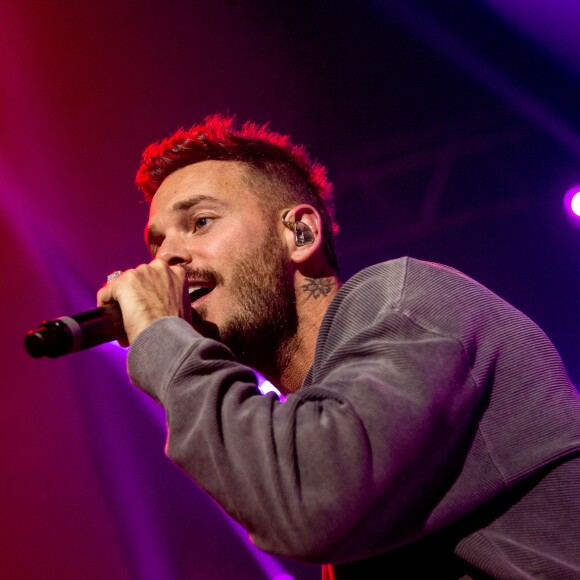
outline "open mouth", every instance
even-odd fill
[[[213,286],[190,285],[189,290],[189,294],[192,304],[196,302],[196,301],[210,293],[214,288]]]

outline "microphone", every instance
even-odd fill
[[[39,327],[28,332],[25,338],[25,346],[31,357],[38,358],[45,356],[54,358],[89,348],[118,339],[124,335],[124,328],[121,310],[118,304],[114,303],[106,306],[97,308],[71,316],[64,316],[53,320],[43,321]]]

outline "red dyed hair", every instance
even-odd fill
[[[267,124],[262,127],[248,121],[239,128],[235,128],[234,117],[214,115],[188,129],[180,129],[167,138],[146,148],[135,181],[149,202],[165,178],[176,170],[192,164],[208,160],[236,161],[245,163],[260,174],[274,181],[279,187],[269,188],[261,193],[271,205],[275,203],[279,207],[291,203],[307,203],[315,207],[321,215],[324,239],[331,265],[337,268],[333,239],[338,230],[334,217],[332,185],[328,179],[325,166],[311,160],[303,146],[292,144],[289,137],[270,130]]]

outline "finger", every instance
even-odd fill
[[[169,265],[164,260],[158,259],[153,259],[147,266],[157,273],[161,279],[165,278],[173,288],[182,288],[184,293],[187,293],[187,274],[182,264]]]
[[[182,264],[177,264],[169,265],[166,261],[156,258],[151,261],[147,266],[151,267],[154,270],[159,273],[164,273],[167,275],[171,275],[175,277],[181,281],[185,279],[186,275],[185,269],[184,269]]]
[[[115,301],[113,294],[112,288],[108,285],[104,285],[97,293],[97,306],[103,306],[110,303]]]
[[[97,304],[101,306],[117,301],[116,296],[117,284],[122,275],[128,271],[123,272],[123,271],[118,270],[108,275],[106,281],[97,293]]]
[[[158,258],[154,258],[146,265],[156,270],[157,271],[171,271],[171,266],[165,261]]]

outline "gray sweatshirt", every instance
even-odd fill
[[[486,575],[499,578],[580,578],[580,401],[551,342],[533,322],[484,287],[451,268],[405,258],[373,266],[354,276],[342,287],[327,310],[318,337],[315,359],[302,388],[282,403],[273,395],[261,396],[253,371],[236,362],[226,346],[200,336],[190,325],[178,318],[162,318],[136,337],[127,364],[132,381],[164,405],[168,424],[167,454],[249,531],[255,544],[267,552],[304,561],[326,563],[325,574],[340,578],[405,577],[471,578]]]

